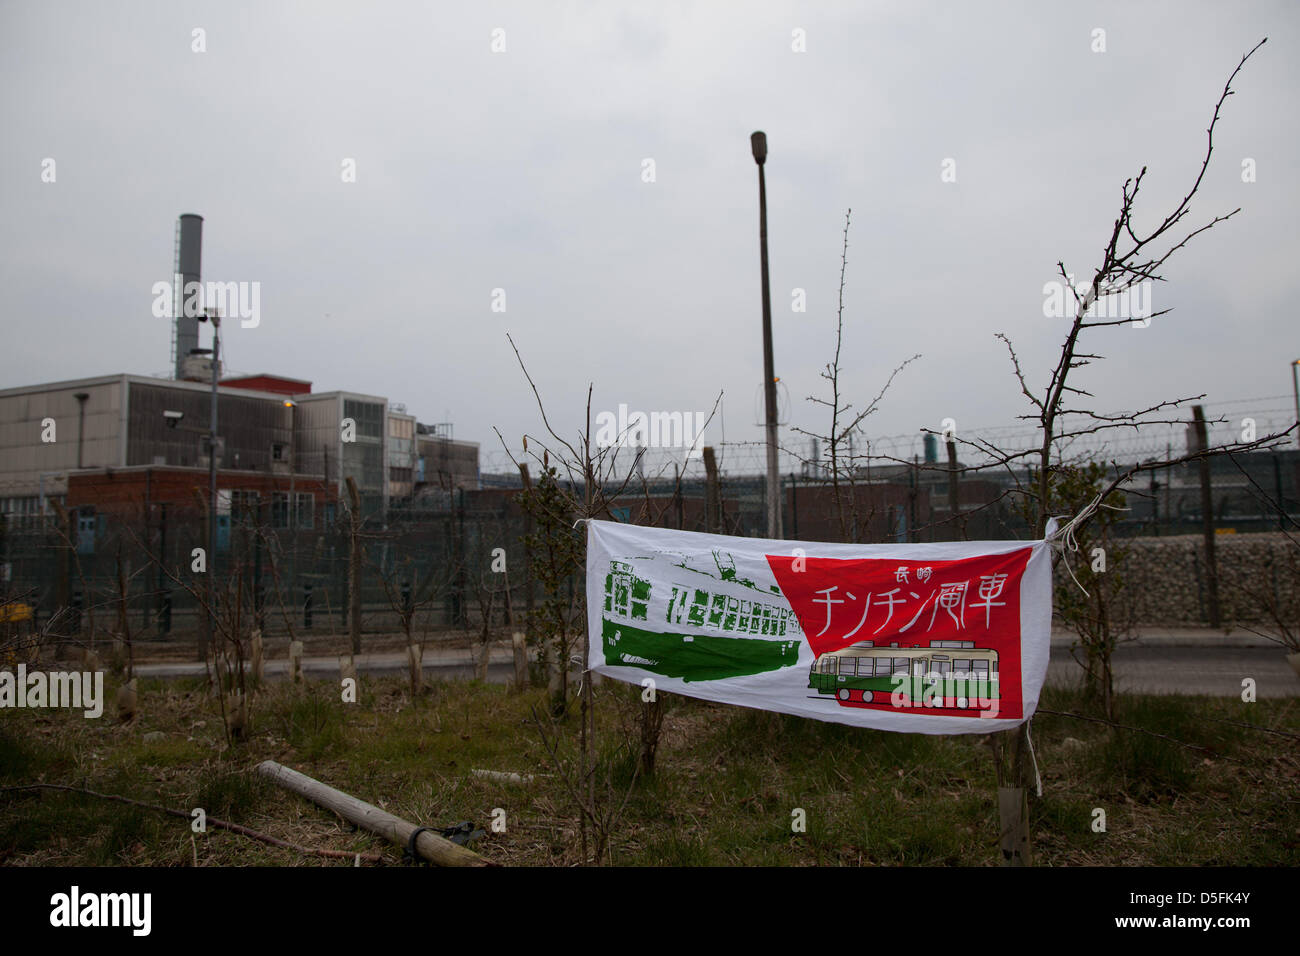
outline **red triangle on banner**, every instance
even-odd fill
[[[969,646],[998,652],[1003,716],[1019,715],[1021,698],[1020,625],[1021,582],[1032,550],[1031,546],[1002,553],[951,560],[882,559],[878,558],[841,559],[767,554],[767,560],[810,645],[817,657],[853,645],[911,648],[937,647],[947,649]]]

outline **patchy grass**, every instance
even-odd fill
[[[354,852],[381,850],[387,863],[399,863],[401,851],[255,775],[256,763],[271,758],[421,825],[449,826],[466,819],[489,831],[476,848],[493,861],[519,865],[573,865],[581,861],[577,810],[566,783],[577,765],[577,713],[556,724],[541,716],[556,757],[544,745],[533,715],[545,715],[545,694],[471,682],[444,682],[412,701],[403,678],[363,677],[359,703],[345,705],[334,682],[270,683],[252,700],[248,738],[228,747],[218,708],[198,681],[140,682],[140,717],[130,727],[65,711],[0,711],[0,788],[42,782],[79,786],[237,822],[299,844]],[[607,682],[599,686],[596,789],[606,804],[627,805],[611,831],[610,858],[621,865],[990,865],[996,863],[997,815],[991,757],[980,736],[938,737],[881,733],[669,696],[655,778],[636,778],[640,689]],[[1246,704],[1233,700],[1166,696],[1121,698],[1116,720],[1204,748],[1044,713],[1034,720],[1034,740],[1044,791],[1031,810],[1037,861],[1049,865],[1295,865],[1300,862],[1300,765],[1296,740],[1238,726],[1233,720],[1300,734],[1300,702],[1289,698]],[[324,861],[213,829],[194,835],[187,820],[69,792],[0,792],[0,865],[316,865]],[[1073,691],[1048,687],[1043,707],[1076,712],[1083,706]],[[504,783],[472,775],[473,768],[534,774],[528,783]],[[505,832],[490,829],[497,810],[505,812]],[[1106,832],[1093,831],[1098,810],[1105,812]]]

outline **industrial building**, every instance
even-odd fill
[[[224,490],[249,486],[250,476],[262,476],[265,487],[289,494],[298,483],[317,485],[324,500],[294,504],[316,512],[339,497],[349,476],[355,481],[367,514],[381,514],[392,500],[412,496],[428,478],[440,488],[478,488],[478,445],[432,434],[411,415],[390,407],[386,398],[341,391],[311,393],[311,383],[262,375],[220,384],[218,391],[218,503],[225,508]],[[114,474],[119,484],[158,468],[192,470],[198,487],[207,488],[210,385],[121,374],[0,390],[0,513],[15,519],[47,513],[50,499],[88,507],[100,503],[87,493],[69,499],[69,484],[93,475]],[[102,489],[102,481],[84,485]]]
[[[344,391],[312,392],[312,382],[271,373],[221,377],[220,356],[199,348],[198,324],[206,320],[183,300],[200,280],[203,219],[186,213],[177,222],[170,350],[174,379],[116,374],[0,390],[0,514],[18,525],[49,512],[53,500],[93,513],[97,507],[121,508],[126,500],[157,502],[180,487],[207,488],[213,368],[217,371],[217,511],[226,517],[242,492],[258,490],[297,527],[331,520],[348,478],[355,480],[365,515],[384,515],[391,501],[413,497],[428,480],[444,490],[479,488],[478,444],[451,440],[451,425],[426,426],[385,397]]]

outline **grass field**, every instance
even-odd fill
[[[358,703],[342,704],[337,683],[269,684],[254,698],[249,738],[228,749],[216,703],[197,682],[140,682],[140,717],[130,726],[69,711],[0,710],[0,789],[40,782],[72,785],[226,819],[306,846],[382,853],[386,864],[400,863],[401,851],[251,773],[257,762],[272,758],[420,825],[448,826],[467,819],[489,832],[474,847],[492,861],[510,865],[573,865],[580,862],[577,809],[560,774],[576,762],[577,710],[560,725],[559,768],[544,747],[531,713],[544,713],[544,693],[513,694],[502,685],[444,682],[413,703],[403,679],[364,678]],[[981,736],[939,737],[890,734],[669,697],[656,775],[636,780],[611,837],[611,859],[619,865],[995,865],[998,837],[992,758]],[[1232,720],[1300,734],[1300,700],[1251,702],[1189,697],[1130,697],[1120,701],[1116,721],[1173,736],[1211,751],[1188,749],[1163,739],[1042,713],[1032,725],[1044,796],[1032,806],[1033,847],[1039,865],[1295,865],[1300,862],[1300,741],[1236,725]],[[219,829],[193,835],[186,820],[69,792],[0,792],[0,865],[352,865],[276,848]],[[639,688],[607,682],[597,688],[601,791],[621,805],[637,764]],[[538,774],[530,783],[506,785],[470,774],[474,768]],[[1048,689],[1041,706],[1062,712],[1080,709],[1071,692]],[[505,810],[505,832],[490,832],[495,808]],[[792,832],[792,813],[803,809],[807,832]],[[1097,807],[1105,812],[1106,832],[1092,829]]]

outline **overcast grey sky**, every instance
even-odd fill
[[[1217,131],[1215,156],[1188,223],[1243,208],[1174,258],[1152,300],[1172,316],[1098,334],[1107,361],[1079,374],[1105,410],[1207,391],[1210,403],[1290,394],[1289,360],[1300,356],[1297,330],[1299,9],[1295,3],[204,3],[58,3],[0,2],[0,266],[5,331],[0,386],[169,367],[169,322],[151,316],[151,285],[171,275],[175,218],[184,211],[205,216],[204,279],[261,282],[261,325],[227,331],[229,368],[309,378],[317,388],[379,393],[496,451],[495,424],[513,441],[541,423],[505,336],[513,334],[558,424],[576,429],[590,380],[596,409],[708,410],[723,389],[725,417],[710,426],[709,439],[756,440],[761,357],[756,171],[748,143],[755,128],[769,135],[767,176],[776,371],[789,391],[791,423],[822,431],[825,415],[807,401],[832,354],[843,213],[852,206],[843,361],[849,400],[865,403],[906,356],[923,353],[897,380],[868,431],[891,436],[956,418],[960,427],[1007,424],[1026,409],[995,331],[1012,335],[1032,383],[1043,384],[1067,323],[1043,317],[1043,290],[1060,258],[1080,277],[1096,265],[1126,178],[1148,165],[1138,223],[1164,216],[1195,178],[1215,100],[1241,55],[1267,34],[1269,41],[1239,75]],[[806,289],[807,312],[791,311],[794,288]],[[944,159],[955,159],[957,182],[940,180]],[[44,159],[56,160],[56,182],[41,182]],[[1255,160],[1257,182],[1242,182],[1243,159]],[[506,290],[506,312],[491,311],[496,288]],[[356,160],[356,182],[343,182],[344,159]],[[1105,29],[1105,52],[1093,52],[1093,29]],[[504,30],[505,52],[492,52],[494,29]]]

